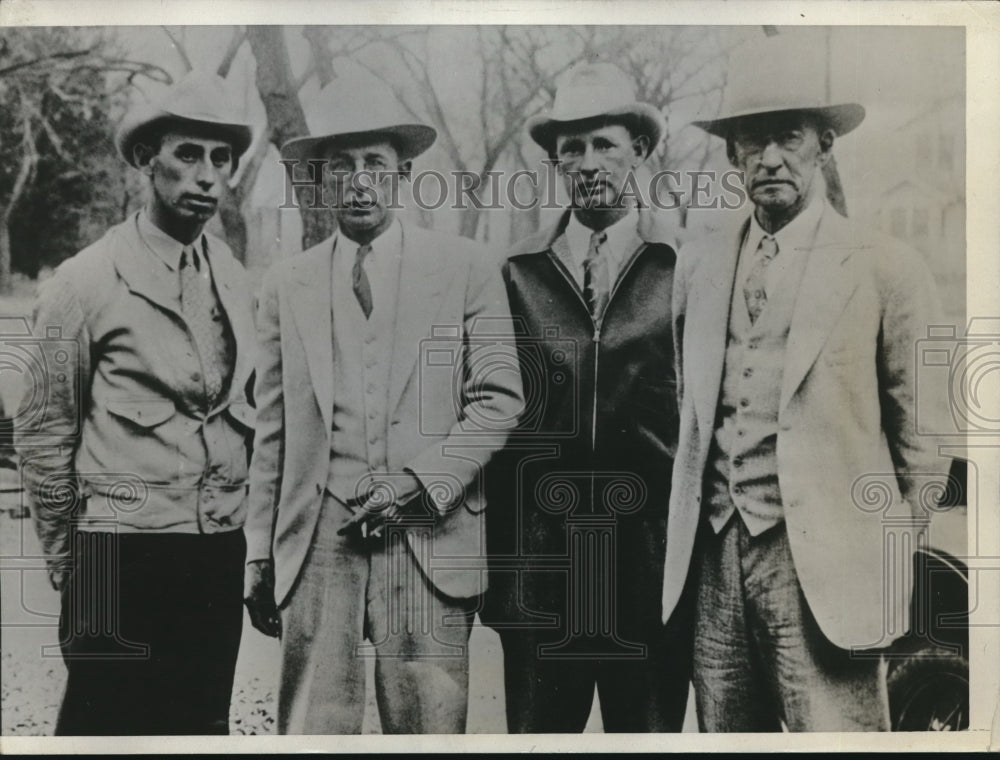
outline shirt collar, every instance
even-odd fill
[[[371,242],[371,253],[367,256],[373,261],[380,261],[400,256],[402,252],[402,228],[398,219],[394,219],[389,228]],[[343,259],[353,264],[359,245],[342,234],[339,229],[334,234],[334,240],[333,247],[334,251],[341,250],[346,254]]]
[[[156,226],[149,217],[147,209],[143,208],[138,214],[137,223],[140,236],[150,250],[172,271],[179,270],[181,256],[186,246]],[[204,250],[207,250],[207,242],[204,235],[200,235],[200,240]]]
[[[611,259],[616,271],[625,257],[629,252],[625,249],[636,234],[638,223],[638,213],[633,206],[625,216],[604,230],[607,235],[606,253]],[[571,212],[565,232],[566,237],[573,260],[579,265],[583,263],[589,249],[591,237],[594,231],[581,223],[577,218],[575,214]]]
[[[809,203],[800,213],[787,224],[772,235],[777,243],[779,253],[801,252],[810,249],[813,245],[815,232],[826,206],[826,200],[820,195]],[[757,250],[762,238],[769,235],[759,224],[755,215],[751,214],[745,250],[752,253]]]

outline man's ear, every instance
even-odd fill
[[[152,147],[147,144],[139,142],[133,146],[133,158],[135,166],[142,172],[148,176],[152,176],[152,161],[155,155]]]
[[[648,135],[643,134],[637,137],[632,141],[632,145],[636,158],[639,159],[638,164],[645,160],[648,152],[650,141]]]
[[[820,148],[819,161],[821,165],[825,165],[829,160],[832,154],[832,149],[835,139],[836,134],[834,130],[830,128],[825,128],[818,136],[819,144]]]
[[[412,172],[412,160],[406,160],[398,164],[398,173],[403,179],[410,180]]]

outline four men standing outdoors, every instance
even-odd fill
[[[375,695],[385,733],[452,733],[466,730],[470,631],[476,614],[498,631],[503,646],[506,716],[511,732],[579,732],[587,723],[596,687],[606,732],[680,731],[693,678],[702,730],[885,730],[887,718],[883,648],[905,630],[910,588],[886,589],[912,557],[885,553],[882,516],[854,506],[857,479],[882,473],[896,503],[919,508],[917,480],[947,471],[928,441],[915,435],[914,346],[938,316],[933,283],[918,255],[848,224],[822,197],[834,140],[861,124],[862,106],[824,102],[819,74],[803,58],[789,77],[781,44],[768,40],[733,61],[720,117],[697,125],[725,140],[730,161],[743,172],[753,214],[733,231],[695,241],[675,254],[676,229],[632,192],[637,172],[666,133],[663,113],[635,99],[633,82],[611,63],[577,65],[558,89],[552,112],[532,119],[527,130],[560,172],[571,203],[557,222],[497,257],[473,241],[418,228],[397,218],[400,191],[437,132],[409,117],[389,91],[349,77],[337,78],[316,96],[309,135],[284,144],[283,158],[321,163],[323,200],[337,219],[334,236],[271,267],[260,288],[254,342],[249,285],[223,242],[203,232],[251,135],[219,78],[193,74],[171,89],[155,109],[130,113],[117,135],[122,157],[150,178],[150,204],[62,266],[40,290],[33,328],[50,367],[65,353],[74,361],[18,435],[27,490],[54,586],[62,593],[61,643],[69,674],[58,734],[225,733],[241,627],[240,578],[253,627],[280,640],[279,733],[359,734],[365,709],[366,656],[375,657]],[[118,611],[101,626],[102,604]]]

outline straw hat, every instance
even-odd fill
[[[435,128],[414,121],[387,87],[377,80],[352,76],[340,76],[325,86],[312,103],[306,115],[310,136],[299,137],[286,141],[281,148],[282,157],[301,160],[312,156],[320,145],[340,141],[354,141],[369,135],[375,140],[388,139],[397,150],[400,161],[410,160],[427,150],[435,141],[437,134]]]
[[[826,97],[827,57],[822,49],[818,51],[811,37],[792,32],[761,38],[736,49],[730,56],[727,80],[719,116],[713,119],[693,121],[694,125],[725,139],[737,120],[768,114],[788,112],[807,112],[817,115],[839,135],[844,135],[858,126],[866,116],[864,106],[854,102],[830,103]]]
[[[649,137],[647,156],[653,151],[664,135],[666,124],[662,113],[652,105],[635,101],[635,85],[621,69],[611,63],[593,63],[574,67],[557,91],[551,112],[533,117],[528,121],[528,131],[534,141],[550,154],[554,154],[557,136],[572,128],[576,123],[600,117],[623,117],[633,128],[637,136],[643,134]]]

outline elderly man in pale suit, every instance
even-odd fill
[[[859,126],[866,112],[860,104],[824,102],[824,70],[782,37],[758,42],[734,54],[720,118],[695,124],[726,140],[729,158],[742,172],[754,213],[736,228],[694,242],[680,251],[674,299],[681,410],[680,434],[669,513],[663,611],[670,618],[690,570],[697,584],[694,678],[701,729],[708,731],[800,731],[885,730],[889,721],[882,649],[907,629],[912,548],[901,540],[893,552],[884,542],[884,511],[869,508],[854,490],[860,478],[879,477],[896,511],[919,519],[921,485],[947,472],[948,462],[938,458],[932,441],[917,434],[915,420],[915,344],[938,319],[938,298],[922,257],[898,242],[875,235],[840,216],[824,198],[821,173],[831,160],[834,140]]]
[[[505,292],[496,261],[477,243],[400,223],[390,205],[391,183],[409,176],[412,159],[430,147],[437,135],[432,127],[412,123],[389,93],[373,84],[340,77],[318,95],[311,137],[292,140],[282,148],[286,159],[323,158],[328,203],[335,205],[339,230],[329,239],[273,267],[263,282],[259,310],[258,420],[252,464],[246,593],[252,621],[262,632],[281,636],[281,682],[278,701],[278,730],[283,733],[360,733],[365,709],[365,638],[376,654],[375,689],[384,733],[449,733],[465,731],[468,691],[468,641],[474,614],[486,581],[481,468],[503,443],[522,406],[519,370],[503,339],[513,336]],[[484,328],[491,337],[478,342]]]

